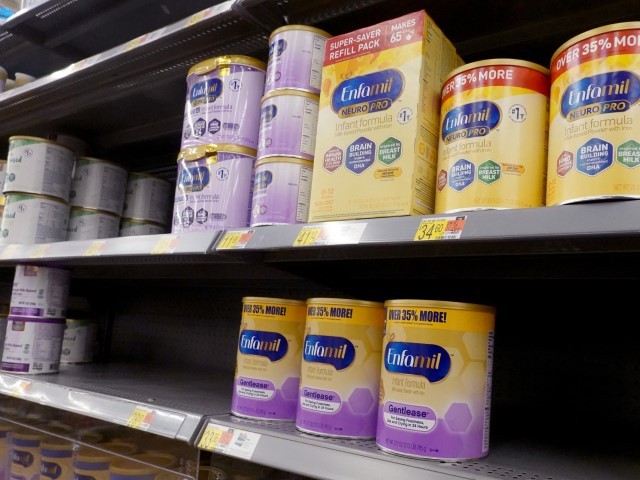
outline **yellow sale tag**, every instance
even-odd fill
[[[321,235],[323,231],[322,227],[302,227],[298,235],[294,241],[293,246],[306,246],[315,245]]]
[[[131,414],[128,420],[126,425],[129,427],[138,429],[147,430],[153,419],[155,412],[141,407],[136,407]]]
[[[150,254],[161,254],[172,253],[180,242],[180,237],[175,236],[161,237],[152,250]]]
[[[236,249],[245,248],[247,244],[252,237],[255,230],[247,230],[245,231],[236,231],[226,232],[218,245],[217,244],[216,250],[232,249]]]
[[[17,252],[20,248],[20,245],[16,244],[8,244],[0,254],[0,259],[8,259],[13,258],[13,257]]]
[[[83,256],[96,256],[101,254],[101,253],[104,249],[106,245],[106,241],[98,241],[91,243],[89,247],[87,248],[83,254]]]
[[[425,219],[422,220],[418,228],[414,237],[414,241],[440,240],[445,239],[456,239],[460,238],[466,220],[466,216],[461,216],[459,217],[448,217]]]
[[[221,430],[211,425],[208,425],[205,430],[197,446],[200,449],[209,451],[213,451],[218,443],[223,434],[223,430]]]
[[[21,398],[28,392],[31,387],[32,383],[24,380],[20,380],[15,384],[11,390],[10,394],[15,397]]]

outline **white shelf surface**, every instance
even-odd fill
[[[151,423],[142,427],[148,432],[189,443],[193,442],[198,433],[205,416],[223,413],[230,411],[231,374],[211,371],[201,372],[173,369],[151,369],[145,366],[100,364],[61,365],[59,373],[38,375],[23,375],[0,372],[0,393],[43,405],[64,410],[121,425],[127,425],[136,409],[153,412]]]
[[[489,455],[482,459],[453,462],[410,458],[387,453],[378,449],[373,440],[352,440],[321,437],[298,432],[292,422],[277,423],[239,418],[232,415],[221,415],[210,418],[208,422],[260,435],[251,461],[315,478],[336,480],[382,478],[438,480],[466,479],[473,480],[507,479],[532,480],[638,480],[640,465],[634,456],[604,456],[595,451],[588,458],[583,452],[579,453],[551,447],[545,444],[535,444],[529,441],[492,441]]]

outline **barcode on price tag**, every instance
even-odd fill
[[[217,424],[209,423],[206,427],[197,445],[200,449],[219,453],[244,459],[250,460],[261,437],[259,434]]]

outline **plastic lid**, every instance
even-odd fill
[[[306,25],[293,24],[291,25],[286,25],[278,28],[273,31],[270,35],[270,39],[279,33],[287,31],[307,31],[319,34],[328,38],[332,37],[332,35],[325,31],[318,28]]]
[[[198,63],[189,69],[188,75],[203,75],[217,69],[221,66],[236,64],[251,66],[266,71],[266,63],[262,61],[252,57],[241,55],[228,55],[224,56],[221,56],[208,59]]]

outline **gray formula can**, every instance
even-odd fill
[[[0,227],[0,244],[36,244],[57,242],[66,240],[69,215],[69,207],[66,202],[54,197],[33,194],[19,193],[8,193],[6,197],[6,202]]]
[[[172,197],[173,191],[172,185],[167,181],[145,173],[130,173],[128,177],[123,211],[122,217],[126,218],[143,220],[157,223],[163,225],[169,225],[172,213],[173,199]]]
[[[71,209],[67,231],[67,240],[87,240],[118,237],[120,225],[120,216],[110,212],[86,208],[72,207]]]
[[[138,219],[122,218],[121,221],[119,235],[120,237],[133,236],[151,235],[167,233],[168,228],[163,225],[150,221]]]
[[[3,189],[4,193],[15,192],[28,193],[51,196],[68,201],[74,159],[73,152],[69,149],[50,140],[36,137],[22,136],[14,136],[9,138],[8,160],[5,181]]]
[[[82,207],[106,211],[121,216],[123,208],[127,183],[127,173],[126,169],[110,161],[89,157],[78,157],[75,162],[73,177],[70,192],[70,203],[72,207]]]

